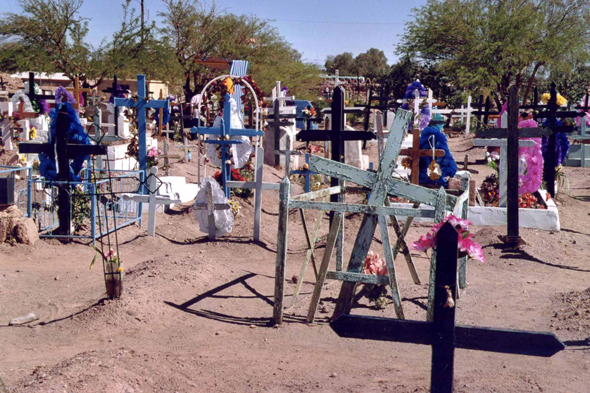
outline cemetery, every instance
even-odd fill
[[[325,64],[312,63],[285,25],[304,21],[268,18],[278,5],[251,4],[221,11],[192,0],[142,4],[139,14],[124,0],[121,29],[95,45],[87,23],[93,8],[81,0],[20,0],[0,13],[0,344],[0,392],[299,392],[306,391],[347,392],[590,392],[590,148],[590,5],[564,0],[547,5],[526,0],[518,7],[510,2],[417,1],[415,10],[400,8],[401,25],[383,22],[306,21],[324,32]],[[354,57],[350,51],[335,56],[328,27],[345,25],[353,31],[367,24],[387,30],[398,57],[375,48],[372,35],[338,37],[344,46],[357,42],[371,49]],[[559,46],[564,58],[551,58]],[[566,23],[576,34],[561,31]],[[97,21],[108,20],[95,9]],[[517,21],[527,28],[511,30]]]

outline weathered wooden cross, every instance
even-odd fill
[[[138,95],[137,100],[122,98],[115,98],[114,103],[115,107],[120,106],[132,108],[134,106],[137,110],[139,157],[139,164],[140,170],[144,172],[147,177],[147,147],[146,124],[146,108],[167,108],[169,104],[168,100],[148,100],[146,92],[145,75],[137,74],[137,83]],[[115,118],[115,123],[117,123],[117,118]],[[144,188],[144,193],[148,191]]]
[[[367,205],[328,203],[289,200],[289,181],[286,177],[282,183],[279,217],[279,225],[274,317],[275,323],[282,323],[282,296],[283,292],[288,216],[288,208],[294,208],[363,213],[364,217],[352,253],[347,272],[337,271],[328,271],[330,258],[339,230],[342,215],[336,215],[332,223],[328,241],[318,276],[308,315],[308,322],[313,321],[324,280],[328,278],[344,281],[335,310],[335,316],[350,312],[357,283],[367,283],[381,285],[389,284],[392,290],[397,317],[404,318],[393,260],[392,246],[389,240],[389,231],[387,225],[387,217],[398,215],[417,217],[429,217],[438,220],[443,218],[447,205],[463,204],[468,203],[468,192],[459,198],[445,194],[443,190],[435,191],[391,178],[404,135],[412,113],[399,109],[377,173],[365,171],[348,165],[314,156],[310,160],[310,166],[318,172],[358,184],[370,188],[371,192]],[[381,231],[388,276],[366,275],[361,272],[378,223]],[[384,206],[388,194],[404,197],[430,205],[434,205],[436,210],[408,209]],[[431,277],[434,273],[435,261],[431,265]],[[429,293],[434,290],[431,278]],[[415,268],[412,264],[409,269],[415,273]]]
[[[437,252],[434,301],[434,310],[432,322],[415,321],[352,315],[341,315],[330,324],[332,328],[340,337],[432,345],[431,393],[453,393],[454,353],[456,348],[535,356],[549,357],[564,349],[565,345],[552,333],[526,331],[470,326],[455,326],[455,320],[457,293],[457,271],[458,233],[448,221],[437,233]]]
[[[277,167],[280,165],[280,157],[278,151],[280,151],[280,138],[281,126],[293,126],[295,123],[294,119],[298,116],[295,114],[282,114],[280,108],[281,110],[281,100],[286,100],[291,97],[279,96],[273,102],[273,117],[267,121],[269,126],[270,127],[274,127],[274,147],[275,153],[274,166]],[[290,142],[289,140],[286,147],[289,151],[292,148],[289,146]],[[288,160],[291,158],[287,157],[285,159],[286,166],[288,166]],[[280,86],[280,82],[277,82],[279,88]]]
[[[68,91],[73,92],[73,95],[77,103],[73,104],[74,109],[80,109],[80,104],[79,106],[80,98],[80,94],[83,93],[88,93],[93,91],[92,89],[88,88],[81,88],[79,82],[79,78],[80,77],[76,76],[74,82],[73,88],[67,88]]]
[[[50,100],[55,99],[54,95],[50,95],[38,94],[35,93],[35,86],[34,73],[30,71],[29,76],[29,81],[28,79],[29,85],[29,90],[26,94],[32,102],[36,99],[48,99]]]
[[[205,143],[216,144],[220,145],[221,151],[221,173],[222,181],[221,186],[227,199],[230,195],[230,190],[226,183],[231,180],[231,171],[229,145],[242,143],[241,141],[229,139],[233,136],[245,136],[250,137],[263,136],[264,132],[260,130],[231,128],[231,110],[230,95],[226,93],[223,114],[221,121],[220,127],[193,127],[193,131],[201,135],[214,135],[221,139],[213,139],[205,140]]]
[[[411,182],[414,184],[419,184],[419,171],[420,157],[429,157],[433,155],[436,157],[442,157],[445,155],[444,150],[436,149],[433,152],[433,149],[420,149],[420,130],[416,128],[412,131],[413,139],[413,144],[411,149],[404,149],[400,150],[399,155],[411,157],[412,162],[411,177]]]
[[[51,139],[48,143],[19,143],[19,153],[32,153],[36,154],[43,153],[53,160],[57,160],[58,182],[66,182],[60,187],[58,197],[58,216],[60,225],[57,233],[65,234],[70,234],[71,222],[71,202],[69,190],[70,174],[70,159],[81,156],[94,155],[107,155],[107,146],[68,144],[68,133],[70,122],[67,112],[65,111],[66,107],[70,103],[62,103],[57,109],[59,112],[57,119],[56,130],[56,137]]]
[[[254,173],[255,177],[254,182],[226,181],[226,185],[228,189],[233,188],[243,188],[254,189],[254,233],[253,237],[255,242],[260,241],[260,234],[262,203],[262,190],[279,190],[280,186],[279,183],[262,183],[263,173],[264,151],[264,147],[259,147],[256,156],[255,170]]]
[[[203,203],[195,203],[196,210],[206,210],[208,213],[208,236],[209,240],[216,240],[215,210],[227,210],[231,208],[228,203],[214,203],[212,193],[212,187],[210,182],[207,182],[205,186],[207,201]]]
[[[2,91],[6,91],[5,85],[8,83],[3,80],[3,77],[0,77],[0,88]]]
[[[155,236],[156,216],[156,209],[158,204],[164,205],[181,204],[181,200],[174,200],[167,196],[158,196],[156,195],[161,183],[158,185],[159,180],[157,176],[158,168],[154,166],[150,168],[150,174],[147,179],[148,187],[148,195],[144,195],[140,194],[132,195],[125,194],[122,196],[123,200],[129,200],[141,203],[148,203],[148,231],[147,229],[148,236]]]

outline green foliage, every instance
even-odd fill
[[[408,23],[401,43],[398,47],[398,53],[433,62],[441,67],[441,71],[450,78],[459,90],[465,89],[474,93],[493,94],[497,104],[505,100],[511,83],[524,90],[525,99],[537,75],[568,70],[575,61],[584,62],[588,60],[590,31],[587,27],[590,22],[590,3],[584,0],[429,0],[425,6],[413,10],[413,19]]]
[[[74,228],[74,232],[77,232],[83,228],[91,216],[90,197],[83,190],[81,186],[77,186],[72,188],[71,197],[71,221]]]
[[[367,52],[362,53],[355,57],[349,51],[335,56],[328,56],[324,66],[326,71],[331,75],[335,74],[335,70],[339,70],[339,75],[344,76],[353,76],[357,75],[373,78],[380,77],[384,75],[389,71],[388,60],[383,51],[371,47]]]
[[[344,52],[346,53],[339,54],[335,56],[328,56],[325,64],[325,68],[328,73],[334,74],[336,70],[339,70],[339,74],[344,76],[356,74],[356,67],[355,60],[351,52]]]

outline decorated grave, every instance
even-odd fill
[[[201,149],[198,147],[198,175],[200,180],[202,166],[204,176],[195,206],[196,216],[199,221],[201,230],[208,233],[209,239],[213,240],[219,235],[231,232],[233,221],[227,219],[227,204],[231,205],[231,214],[238,214],[239,202],[229,200],[233,189],[233,195],[247,197],[254,191],[254,241],[259,241],[263,190],[278,190],[278,184],[262,182],[263,172],[264,148],[262,144],[262,138],[265,134],[262,130],[261,106],[262,94],[250,77],[245,75],[247,64],[234,61],[231,70],[242,75],[223,75],[215,78],[206,84],[201,93],[201,99],[197,106],[198,113],[206,112],[207,105],[212,101],[209,94],[222,93],[223,110],[215,118],[211,127],[201,126],[199,117],[197,127],[192,127],[192,133],[205,137],[204,142],[205,157],[201,161]],[[251,94],[245,98],[254,104],[255,129],[244,129],[242,101],[244,86]],[[207,163],[221,169],[211,177],[207,177]],[[214,181],[219,184],[223,197],[217,191]],[[253,146],[250,138],[255,138]],[[250,162],[254,154],[254,163]],[[210,221],[215,219],[214,226]],[[209,183],[207,187],[202,186]]]
[[[341,163],[316,156],[309,158],[312,170],[367,187],[371,190],[367,205],[349,204],[335,202],[314,202],[310,200],[332,194],[332,192],[322,193],[322,190],[290,198],[290,180],[286,176],[281,185],[279,219],[277,242],[277,259],[273,321],[282,324],[285,271],[287,256],[289,209],[295,208],[339,212],[355,212],[365,214],[356,240],[347,271],[343,271],[337,260],[336,270],[328,271],[332,254],[337,245],[338,234],[341,230],[343,214],[335,214],[330,225],[330,230],[323,259],[317,273],[316,283],[307,318],[307,322],[313,322],[325,278],[344,281],[334,315],[346,314],[350,312],[357,283],[389,285],[394,301],[397,317],[404,317],[394,263],[395,255],[399,251],[409,254],[404,238],[405,234],[400,231],[398,226],[394,225],[398,239],[394,247],[389,240],[388,219],[397,224],[396,216],[419,217],[432,217],[438,222],[445,216],[445,211],[457,210],[464,218],[467,214],[468,190],[458,197],[446,194],[442,188],[438,191],[428,189],[391,178],[400,149],[405,129],[410,122],[411,112],[400,110],[397,114],[377,173],[369,172]],[[380,228],[386,262],[385,277],[378,274],[363,274],[363,269],[377,224]],[[403,209],[389,205],[388,194],[404,197],[436,207],[434,212],[413,208]],[[429,320],[432,315],[432,305],[434,263],[435,253],[433,253],[429,295]],[[459,285],[464,288],[465,283],[466,265],[462,263],[459,276]],[[410,259],[406,259],[415,281],[420,282]],[[303,273],[310,258],[306,257],[306,261],[302,269]]]
[[[567,101],[556,91],[554,83],[549,94],[545,93],[541,99],[546,105],[517,106],[519,145],[516,161],[518,168],[518,176],[517,183],[520,226],[548,230],[560,230],[558,209],[552,198],[557,192],[559,183],[564,181],[561,166],[567,155],[570,144],[566,133],[573,132],[573,126],[565,124],[564,118],[584,116],[584,112],[557,111],[557,107],[566,105]],[[507,182],[509,159],[507,144],[508,102],[498,114],[498,128],[491,128],[487,130],[478,130],[478,139],[473,142],[477,146],[493,146],[500,149],[486,154],[489,164],[496,172],[484,180],[480,188],[480,193],[482,206],[474,206],[470,208],[472,221],[478,225],[502,225],[506,222]],[[533,115],[518,113],[519,108],[541,110]],[[492,112],[488,109],[483,113],[488,117]],[[538,120],[542,122],[540,127]]]

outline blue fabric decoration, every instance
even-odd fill
[[[454,177],[457,171],[457,166],[449,149],[446,135],[442,132],[443,124],[434,126],[429,126],[422,130],[420,137],[420,149],[429,150],[433,150],[430,143],[431,142],[433,134],[435,139],[435,148],[443,150],[446,154],[442,157],[436,157],[436,161],[440,166],[442,174],[440,178],[434,181],[431,180],[428,175],[428,168],[432,160],[432,156],[420,157],[419,174],[419,181],[420,185],[430,186],[432,185],[448,187],[448,178]]]
[[[555,167],[559,166],[566,158],[569,151],[570,142],[565,133],[561,132],[556,133],[555,149]],[[547,162],[548,158],[548,137],[544,136],[542,138],[542,153],[544,161]],[[547,127],[549,122],[547,118],[543,124],[543,127]],[[556,123],[557,127],[562,125],[562,121],[558,119]]]
[[[163,111],[163,119],[162,123],[164,127],[166,125],[169,123],[170,115],[169,109],[167,109],[171,106],[169,104],[168,107],[164,108]],[[156,124],[159,124],[159,110],[156,110],[156,114],[155,121],[156,119]]]
[[[405,94],[404,99],[408,100],[409,99],[415,99],[414,91],[418,89],[420,93],[420,97],[427,97],[427,92],[422,84],[418,81],[414,81],[413,83],[408,86]]]
[[[49,113],[50,119],[50,142],[53,146],[56,142],[56,138],[57,118],[60,111],[64,108],[67,113],[70,122],[67,134],[67,143],[85,145],[92,145],[91,140],[80,122],[77,111],[75,111],[70,103],[60,103],[57,107],[52,109]],[[42,152],[39,156],[40,163],[39,168],[40,173],[47,181],[53,181],[57,179],[57,170],[55,158],[52,158]],[[81,181],[79,174],[83,167],[84,162],[89,159],[90,155],[78,155],[73,157],[70,166],[70,181]]]

